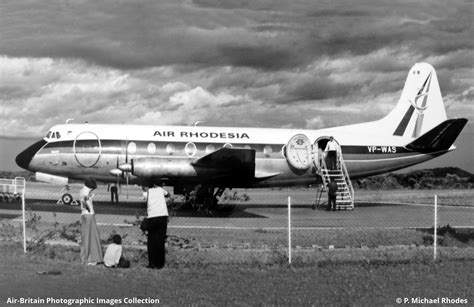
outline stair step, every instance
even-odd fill
[[[336,206],[337,210],[354,210],[353,199],[353,191],[351,188],[351,184],[349,180],[348,174],[345,168],[346,166],[341,156],[340,161],[338,165],[338,169],[332,170],[325,168],[320,168],[318,171],[318,176],[320,176],[323,182],[323,188],[321,192],[327,192],[327,183],[333,180],[337,183],[338,190],[336,193]]]

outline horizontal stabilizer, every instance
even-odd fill
[[[460,118],[462,119],[453,119],[447,120],[438,125],[410,143],[405,147],[412,150],[421,152],[425,153],[441,151],[449,149],[456,139],[466,124],[468,119]]]

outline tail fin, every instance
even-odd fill
[[[406,146],[409,149],[425,153],[442,151],[449,150],[452,145],[466,124],[467,123],[467,119],[460,118],[462,119],[453,119],[447,120],[443,122],[434,128],[424,134]]]
[[[436,73],[434,69],[430,64],[424,63],[416,63],[409,71],[401,96],[397,105],[387,116],[379,121],[385,129],[389,129],[391,134],[409,139],[419,138],[419,136],[432,129],[447,119]]]

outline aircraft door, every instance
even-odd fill
[[[93,167],[97,164],[100,158],[101,154],[101,142],[99,138],[95,133],[91,132],[83,132],[78,135],[74,141],[73,145],[73,149],[74,155],[76,160],[80,166],[88,168]]]
[[[285,155],[288,162],[293,168],[300,170],[304,170],[308,169],[311,165],[312,159],[312,154],[311,143],[309,139],[306,135],[300,134],[296,134],[298,135],[293,136],[288,143],[285,148]]]
[[[317,151],[317,156],[318,158],[316,164],[321,168],[327,168],[330,161],[328,161],[327,152],[325,151],[328,141],[329,143],[330,136],[320,136],[315,142],[314,146]],[[338,141],[334,139],[338,147],[336,159],[336,161],[339,161],[340,149]],[[336,162],[337,164],[340,162]]]

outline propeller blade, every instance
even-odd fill
[[[129,195],[129,188],[128,190],[129,182],[129,172],[127,172],[126,175],[126,196],[128,201]]]
[[[126,144],[125,159],[125,163],[128,163],[128,137],[126,137],[126,142],[125,146]]]

